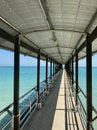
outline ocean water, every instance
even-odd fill
[[[12,67],[0,67],[0,110],[1,110],[11,103],[13,102],[13,81],[14,81],[13,77],[14,73],[14,68]],[[36,86],[37,80],[37,67],[20,67],[20,96],[21,96],[32,88]],[[93,67],[92,70],[93,82],[92,86],[93,86],[92,92],[93,98],[93,104],[97,110],[97,67]],[[84,67],[79,67],[79,85],[86,95],[86,68]],[[45,67],[41,67],[40,72],[40,82],[44,80],[45,80]],[[86,102],[85,98],[81,95],[80,94],[81,99],[83,102],[86,107]],[[96,121],[92,124],[94,124],[95,129],[97,129],[97,121]],[[48,76],[50,76],[50,68],[48,68]]]
[[[14,76],[14,68],[12,67],[0,67],[0,110],[1,110],[11,103],[13,102],[13,92]],[[32,88],[36,86],[37,82],[37,67],[20,67],[20,96],[21,96]],[[40,70],[40,82],[44,80],[45,80],[45,67],[41,67]],[[48,67],[48,78],[50,75],[50,67]]]
[[[97,67],[93,67],[92,70],[92,100],[93,104],[97,109]],[[86,95],[86,68],[84,67],[79,67],[79,85]]]
[[[92,103],[96,110],[97,110],[97,67],[93,67],[92,70]],[[79,79],[78,77],[79,81],[78,79],[79,82],[78,83],[80,87],[86,95],[86,67],[79,67],[78,73],[79,77],[78,75]],[[83,103],[85,108],[86,108],[86,100],[82,94],[80,92],[79,95],[82,102]],[[93,123],[94,129],[95,130],[97,130],[97,121],[96,119]],[[93,111],[93,117],[97,116],[95,115]]]

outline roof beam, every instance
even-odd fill
[[[33,33],[37,32],[41,32],[50,31],[54,32],[58,31],[67,32],[76,33],[86,35],[86,33],[82,31],[78,30],[65,29],[60,29],[62,28],[58,29],[47,29],[37,30],[33,30],[33,28],[31,32],[31,30],[26,32],[26,30],[23,30],[23,33],[26,34],[24,35]]]
[[[13,36],[7,32],[1,29],[0,30],[0,37],[6,40],[7,41],[11,42],[12,43],[17,44],[17,37]],[[36,49],[22,41],[20,43],[21,47],[23,47],[31,51],[33,51],[33,52],[38,54],[39,52],[40,51]],[[40,54],[44,57],[45,57],[47,56],[42,53]]]
[[[17,28],[12,24],[4,18],[1,16],[0,15],[0,20],[8,26],[18,33],[18,35],[22,35],[23,37],[29,41],[39,50],[40,49],[32,40],[25,36],[25,34],[23,34],[23,32]],[[9,39],[11,40],[10,37]],[[4,35],[5,35],[5,34],[4,33]],[[7,39],[6,38],[6,40],[7,40]],[[32,46],[31,45],[31,47],[32,47]],[[46,53],[46,52],[45,51],[45,53]]]
[[[63,57],[70,57],[66,55],[66,56]],[[55,56],[53,57],[57,57],[59,56]]]
[[[93,31],[89,36],[89,38],[91,42],[95,40],[97,37],[97,25],[96,27]]]
[[[61,46],[57,46],[60,48],[73,49],[75,49],[73,47],[69,47]],[[53,47],[46,47],[40,49],[45,49],[56,48],[56,46],[51,46]]]
[[[97,27],[92,31],[92,33],[88,35],[90,36],[88,36],[91,43],[97,38]],[[77,50],[78,50],[78,54],[86,45],[86,39],[80,46]],[[96,53],[96,52],[97,51],[93,52]],[[75,53],[74,54],[75,56]]]
[[[66,54],[70,55],[70,53],[66,53],[64,52],[61,54]],[[53,53],[49,53],[52,54],[59,54],[55,52]]]
[[[2,29],[0,29],[0,37],[6,40],[7,41],[11,42],[12,43],[17,44],[17,37],[13,36],[7,32]],[[23,47],[38,54],[38,50],[37,50],[31,46],[22,41],[21,42],[20,44],[22,48]],[[41,54],[45,57],[47,55]]]
[[[39,0],[39,4],[40,4],[42,10],[46,20],[47,20],[48,25],[50,29],[53,29],[52,23],[49,15],[47,5],[46,7],[47,3],[47,0]]]
[[[17,37],[15,36],[13,36],[7,32],[0,28],[0,37],[6,40],[7,41],[8,41],[14,44],[17,44]],[[28,49],[28,50],[33,52],[37,54],[39,53],[39,49],[36,49],[24,42],[25,41],[20,40],[20,46],[26,49]],[[41,52],[41,56],[46,57],[44,58],[48,57],[48,55],[45,55],[45,54]],[[53,60],[57,63],[60,63],[56,60]],[[49,56],[49,59],[51,58],[55,59],[54,58]],[[13,50],[9,48],[5,48],[11,50],[11,51]],[[3,45],[2,47],[4,48]],[[14,51],[14,48],[13,49]]]

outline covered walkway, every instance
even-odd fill
[[[76,92],[75,98],[76,96],[76,102],[77,106],[80,106],[78,103],[80,101],[83,116],[82,121],[86,130],[93,130],[93,123],[97,118],[97,110],[93,107],[92,100],[92,55],[97,53],[97,0],[37,0],[1,0],[0,3],[0,48],[14,52],[14,79],[13,108],[13,112],[12,117],[14,121],[13,128],[15,130],[20,130],[20,120],[21,116],[19,113],[19,90],[20,86],[19,82],[20,78],[19,72],[20,64],[20,54],[24,54],[23,55],[37,58],[37,90],[38,104],[39,102],[40,95],[39,91],[40,87],[39,85],[40,81],[40,60],[46,60],[46,84],[48,84],[47,80],[48,76],[48,62],[50,62],[50,77],[55,75],[62,67],[64,64],[68,74],[72,75],[72,85],[75,83],[76,88]],[[57,130],[62,130],[66,128],[69,129],[78,129],[80,125],[80,130],[82,129],[80,123],[78,114],[75,108],[74,98],[71,91],[70,85],[67,79],[65,71],[55,83],[55,86],[48,97],[45,98],[48,99],[44,101],[42,109],[34,113],[29,122],[24,128],[28,130],[28,126],[32,129],[43,130],[47,130],[53,129]],[[78,61],[86,56],[86,94],[79,88]],[[86,101],[86,105],[85,107],[78,97],[79,90],[83,94]],[[76,82],[74,82],[74,61],[75,63],[75,69],[76,73],[75,80]],[[93,117],[93,112],[95,112],[95,117]],[[6,112],[5,108],[2,112]],[[62,93],[63,96],[60,96],[60,93]],[[77,120],[79,125],[76,124]],[[48,85],[46,89],[48,91]],[[62,80],[60,79],[62,75]]]
[[[46,97],[43,102],[43,105],[41,110],[36,110],[32,115],[27,123],[23,129],[24,130],[83,130],[83,127],[82,127],[78,112],[77,111],[75,108],[75,103],[74,98],[71,87],[69,83],[67,75],[65,71],[65,70],[60,72],[58,79],[55,83],[53,88],[51,88],[49,96],[46,96]]]

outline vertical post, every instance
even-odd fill
[[[87,35],[87,39],[86,54],[86,71],[87,79],[85,80],[87,80],[86,84],[87,88],[86,91],[87,89],[86,93],[87,91],[87,130],[90,130],[90,123],[92,119],[92,48],[91,41],[90,41],[88,36]]]
[[[51,59],[50,66],[50,79],[52,79],[52,61]]]
[[[48,58],[46,58],[46,86],[48,92]]]
[[[74,73],[73,62],[73,56],[72,58],[72,90],[74,90],[73,86],[74,80]]]
[[[54,75],[54,59],[53,61],[53,77]]]
[[[54,75],[54,59],[53,61],[53,77]]]
[[[20,48],[20,40],[18,37],[17,43],[14,44],[14,104],[13,108],[14,116],[14,130],[19,130],[20,128],[20,122],[19,107],[19,62],[20,58],[19,54]]]
[[[39,100],[40,94],[40,51],[37,58],[37,107],[40,102],[40,98]]]
[[[69,73],[71,84],[72,82],[71,77],[72,79],[72,72],[71,74],[72,70],[72,58],[69,62]]]
[[[78,102],[78,97],[77,99],[78,93],[78,53],[76,49],[76,106]]]

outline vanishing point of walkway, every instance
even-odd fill
[[[24,130],[83,130],[83,129],[78,112],[75,109],[75,103],[73,94],[71,90],[71,87],[69,83],[67,75],[65,71],[64,69],[64,71],[60,71],[60,73],[55,83],[53,88],[50,89],[50,93],[49,96],[46,96],[42,104],[42,109],[38,110],[35,111],[32,115],[23,129]]]

